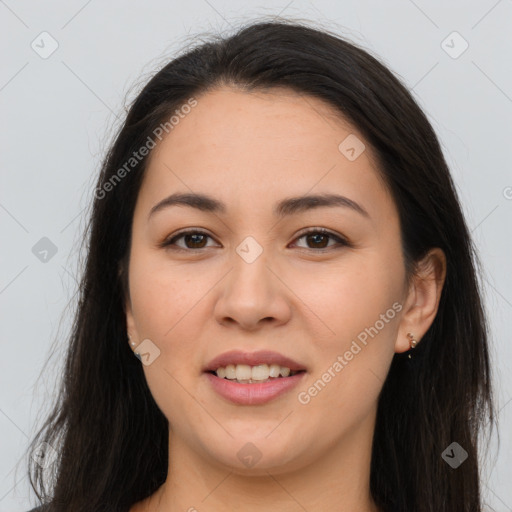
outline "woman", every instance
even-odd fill
[[[306,510],[432,512],[482,511],[477,438],[485,421],[494,421],[487,329],[475,267],[477,259],[447,165],[432,127],[405,87],[388,69],[365,51],[330,32],[287,20],[252,23],[233,35],[203,43],[174,59],[153,77],[136,98],[104,162],[95,193],[81,293],[58,404],[30,447],[58,455],[51,463],[30,465],[31,484],[48,511],[130,511]]]

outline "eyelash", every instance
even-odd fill
[[[313,228],[301,233],[295,240],[298,240],[310,234],[321,234],[325,236],[328,236],[337,241],[340,245],[337,247],[330,247],[317,249],[311,248],[300,248],[300,249],[312,251],[318,253],[324,253],[329,251],[332,249],[338,249],[344,246],[347,247],[353,247],[346,239],[323,228]],[[208,247],[196,249],[192,249],[175,246],[173,248],[175,241],[187,235],[191,235],[195,234],[202,235],[212,238],[208,233],[198,230],[189,230],[178,233],[158,244],[160,248],[169,248],[175,251],[182,252],[199,252]]]

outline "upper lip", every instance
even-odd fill
[[[255,366],[261,364],[276,364],[288,368],[292,371],[298,371],[305,370],[305,366],[288,357],[273,351],[265,350],[254,352],[247,352],[239,350],[233,350],[221,354],[210,361],[203,370],[206,372],[211,371],[215,371],[220,367],[225,367],[230,364],[236,365],[239,364],[246,364],[251,366]]]

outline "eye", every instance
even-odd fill
[[[312,243],[314,247],[306,247],[306,249],[314,249],[314,252],[322,252],[333,248],[333,246],[326,246],[325,244],[329,239],[337,241],[339,245],[344,246],[350,246],[350,243],[345,239],[340,236],[333,233],[323,228],[313,228],[303,233],[295,240],[299,240],[305,238],[307,243]]]
[[[199,249],[205,248],[204,242],[208,238],[213,238],[207,233],[202,231],[194,230],[190,230],[188,231],[184,231],[172,237],[165,240],[159,244],[160,247],[164,247],[177,246],[171,248],[178,250]],[[190,243],[191,247],[187,246],[183,247],[175,244],[176,241],[184,238],[185,244]]]

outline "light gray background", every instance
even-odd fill
[[[511,0],[433,1],[420,0],[313,2],[302,0],[264,1],[205,0],[134,2],[87,0],[40,2],[0,0],[0,39],[4,50],[0,79],[0,104],[2,125],[0,209],[2,261],[0,268],[1,345],[0,374],[0,512],[26,511],[34,501],[20,456],[42,420],[62,364],[63,349],[72,319],[72,300],[76,285],[77,249],[101,158],[122,115],[124,106],[157,68],[196,33],[229,29],[256,16],[276,15],[311,20],[354,40],[382,59],[410,87],[438,133],[455,180],[467,218],[485,266],[485,300],[490,316],[493,364],[500,424],[500,446],[494,438],[484,466],[483,488],[487,503],[499,511],[512,511],[512,489],[510,482],[512,462],[512,346],[510,337],[512,305],[511,255],[512,191],[512,71],[512,4]],[[46,31],[59,43],[56,52],[44,59],[30,47],[33,41],[42,46],[40,33]],[[43,237],[48,237],[59,251],[45,263],[39,260],[31,249]],[[455,30],[469,43],[469,48],[455,59],[464,41],[452,37],[442,43]],[[54,355],[44,367],[51,350]]]

